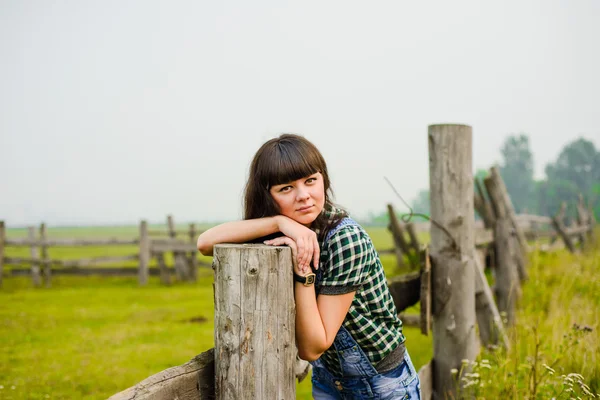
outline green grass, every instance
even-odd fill
[[[200,269],[198,283],[177,283],[169,287],[160,285],[157,278],[151,278],[147,287],[139,287],[135,278],[111,278],[54,276],[52,288],[33,288],[29,277],[6,277],[0,295],[0,399],[104,399],[164,369],[185,363],[194,356],[213,347],[213,310],[212,269]],[[490,382],[478,392],[479,398],[526,398],[532,391],[527,372],[538,349],[538,371],[543,371],[542,362],[553,365],[557,375],[543,377],[536,393],[548,393],[561,375],[573,372],[581,373],[592,390],[600,391],[600,341],[598,333],[600,317],[600,282],[598,248],[594,252],[573,256],[563,251],[553,254],[530,253],[530,279],[524,287],[516,327],[510,331],[514,351],[508,353],[484,351],[481,356],[490,359],[493,374],[488,376]],[[432,358],[432,338],[421,335],[417,329],[406,327],[407,346],[417,369]],[[106,237],[121,234],[125,237],[135,236],[136,228],[132,226],[128,232],[125,228],[107,228],[100,234],[93,233],[95,229],[63,228],[62,237]],[[392,236],[383,228],[367,229],[378,249],[392,247]],[[394,256],[386,256],[381,258],[388,277],[398,273]],[[299,399],[310,399],[310,382],[307,378],[297,389]],[[75,256],[66,249],[64,254],[70,258],[91,257],[91,253],[105,249],[84,248]],[[579,333],[572,328],[573,323],[592,328],[592,333]],[[204,322],[189,322],[196,317],[206,318]],[[49,237],[60,237],[51,230]],[[576,339],[580,341],[565,351]],[[9,237],[17,236],[9,229]]]
[[[198,283],[177,283],[169,287],[161,286],[157,278],[151,278],[147,287],[139,287],[135,278],[78,277],[57,275],[53,277],[51,288],[33,288],[30,277],[6,277],[0,293],[0,392],[0,399],[103,399],[129,387],[149,376],[170,367],[183,364],[196,355],[214,346],[214,313],[212,283],[213,279],[212,270],[200,268]],[[50,228],[47,235],[52,238],[101,238],[110,237],[131,238],[137,235],[137,227],[93,228]],[[72,258],[133,254],[138,251],[134,245],[103,247],[50,248],[50,258]],[[415,364],[420,365],[431,359],[431,338],[422,336],[416,328],[406,328],[407,343]],[[392,248],[392,238],[385,228],[373,228],[368,230],[378,248]],[[394,256],[386,256],[382,258],[387,275],[398,274]],[[297,387],[298,398],[310,399],[310,376]],[[29,256],[29,248],[8,247],[6,253],[8,257]],[[8,236],[12,238],[27,236],[24,229],[9,229]],[[188,322],[195,317],[205,318],[205,322]]]

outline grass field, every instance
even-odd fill
[[[213,346],[213,315],[212,269],[200,269],[198,283],[177,283],[169,287],[160,285],[157,278],[152,278],[147,286],[139,287],[135,278],[112,278],[55,276],[51,288],[32,288],[30,277],[6,278],[0,293],[0,399],[103,399],[171,366],[179,365]],[[555,375],[546,374],[536,388],[537,395],[554,390],[559,375],[574,372],[581,373],[591,391],[600,392],[600,347],[598,335],[600,316],[600,289],[598,252],[575,256],[562,252],[551,255],[530,254],[530,280],[524,288],[517,326],[511,332],[514,351],[509,354],[485,351],[481,356],[490,359],[494,375],[493,382],[484,387],[477,386],[479,398],[524,398],[531,393],[531,365],[543,372],[542,361],[555,370]],[[138,228],[64,228],[60,232],[50,229],[49,237],[134,237]],[[415,328],[406,328],[407,345],[417,368],[432,358],[432,338],[423,336]],[[114,254],[98,248],[79,248],[77,255],[67,249],[50,249],[50,256],[75,258]],[[377,248],[390,248],[393,240],[383,227],[368,230]],[[388,277],[398,273],[393,255],[381,258]],[[310,399],[310,384],[308,380],[298,385],[298,399]],[[16,256],[27,249],[8,248],[6,256]],[[573,323],[592,329],[591,333],[573,329]],[[135,247],[121,249],[126,254],[136,253]],[[9,231],[8,236],[15,237],[25,233]]]

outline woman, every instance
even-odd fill
[[[225,223],[205,231],[198,239],[198,248],[203,255],[212,255],[214,244],[223,243],[261,242],[274,246],[287,245],[293,250],[296,312],[296,339],[300,357],[312,363],[313,398],[318,399],[397,399],[420,398],[419,380],[404,344],[402,326],[387,285],[383,269],[377,253],[367,233],[341,209],[337,208],[330,200],[330,184],[325,161],[316,147],[301,135],[285,134],[266,142],[254,156],[245,190],[244,220]]]

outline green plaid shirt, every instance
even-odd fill
[[[406,340],[402,332],[402,324],[397,315],[397,311],[388,287],[384,271],[377,252],[370,238],[361,226],[349,225],[341,228],[331,236],[325,247],[321,241],[320,265],[323,270],[323,276],[317,291],[321,295],[338,295],[356,291],[353,301],[342,324],[357,342],[374,367],[399,345]],[[330,372],[338,377],[342,375],[335,350],[333,346],[324,352],[321,358]],[[323,210],[332,222],[341,211],[333,207]],[[321,238],[321,232],[316,230],[317,235]]]

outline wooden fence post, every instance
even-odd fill
[[[575,247],[571,238],[566,231],[566,227],[565,227],[561,218],[560,219],[561,213],[560,213],[552,218],[552,224],[558,235],[562,238],[565,245],[571,253],[575,253],[576,251]]]
[[[173,253],[174,266],[177,278],[180,281],[184,281],[188,279],[187,269],[185,260],[185,256],[182,252],[174,250]],[[177,234],[175,228],[175,224],[172,215],[167,215],[167,226],[170,239],[176,239]]]
[[[47,238],[46,223],[41,223],[39,232],[41,243],[41,265],[45,280],[45,287],[51,287],[51,265],[49,261]]]
[[[506,335],[501,317],[491,290],[487,282],[484,271],[485,262],[484,264],[485,254],[476,250],[475,263],[476,311],[477,320],[479,329],[480,338],[483,345],[496,344],[501,344],[507,349],[509,349],[509,341]]]
[[[490,169],[490,175],[494,180],[500,196],[498,199],[504,202],[504,208],[506,213],[506,217],[511,224],[515,239],[519,246],[514,249],[514,253],[519,279],[523,281],[528,279],[526,255],[529,250],[526,238],[517,220],[513,205],[503,180],[499,172],[498,168],[495,166]]]
[[[516,213],[509,194],[504,182],[497,167],[493,166],[490,170],[491,176],[494,176],[496,180],[499,187],[500,193],[503,196],[507,215],[508,218],[511,222],[515,231],[518,242],[522,250],[523,255],[528,251],[528,246],[526,238],[516,218]]]
[[[164,256],[164,252],[163,251],[159,251],[154,253],[158,268],[159,268],[159,272],[160,278],[161,283],[165,285],[171,285],[170,272],[165,262]]]
[[[293,291],[291,250],[286,247],[270,247],[263,245],[251,245],[223,244],[214,246],[215,334],[215,391],[217,400],[234,399],[296,399],[294,365],[297,351],[295,344],[295,307]]]
[[[579,226],[591,226],[590,218],[587,212],[582,194],[580,192],[577,207],[576,206],[577,211],[577,221]],[[587,232],[581,232],[580,237],[581,247],[583,248],[586,241],[586,237],[591,240],[590,230],[587,230]]]
[[[3,276],[4,256],[4,251],[6,235],[5,228],[5,223],[4,221],[0,221],[0,288],[2,287],[3,281]]]
[[[437,398],[455,397],[455,385],[451,372],[454,368],[460,370],[463,359],[475,360],[479,349],[479,342],[476,333],[475,301],[474,232],[474,220],[472,160],[472,127],[464,125],[431,125],[428,132],[429,152],[431,223],[431,242],[430,247],[432,264],[433,326],[434,355],[433,360],[434,393]]]
[[[148,281],[150,255],[150,239],[148,231],[147,221],[143,220],[140,222],[139,237],[139,270],[138,277],[140,285],[146,285]]]
[[[403,255],[406,255],[407,258],[412,267],[412,262],[410,253],[410,249],[404,237],[404,233],[400,223],[399,222],[396,215],[392,204],[387,205],[390,222],[389,228],[393,236],[398,267],[405,265]]]
[[[197,250],[193,250],[195,251],[190,252],[189,257],[188,267],[189,267],[188,275],[193,282],[197,281],[197,277],[198,273],[197,268]],[[197,234],[196,228],[194,223],[189,224],[189,234],[190,240],[192,244],[196,244],[197,240],[196,236]]]
[[[406,224],[406,229],[409,235],[410,239],[410,244],[414,251],[416,255],[418,255],[420,260],[420,258],[421,246],[420,245],[414,224],[413,222],[410,222]]]
[[[514,322],[515,305],[520,295],[520,286],[515,257],[518,245],[512,234],[513,227],[507,213],[506,204],[497,179],[497,175],[491,175],[483,180],[484,181],[494,209],[496,222],[494,230],[494,238],[497,267],[496,266],[495,285],[498,308],[500,312],[505,312],[509,325]]]
[[[488,200],[485,195],[485,192],[479,179],[475,178],[475,185],[478,194],[481,200],[481,207],[479,212],[482,219],[484,223],[484,227],[487,229],[493,229],[494,225],[494,214],[489,201]]]
[[[28,239],[33,242],[30,247],[31,266],[31,270],[33,285],[37,287],[41,285],[40,269],[39,256],[37,246],[35,243],[36,239],[35,228],[30,226],[28,229]]]

